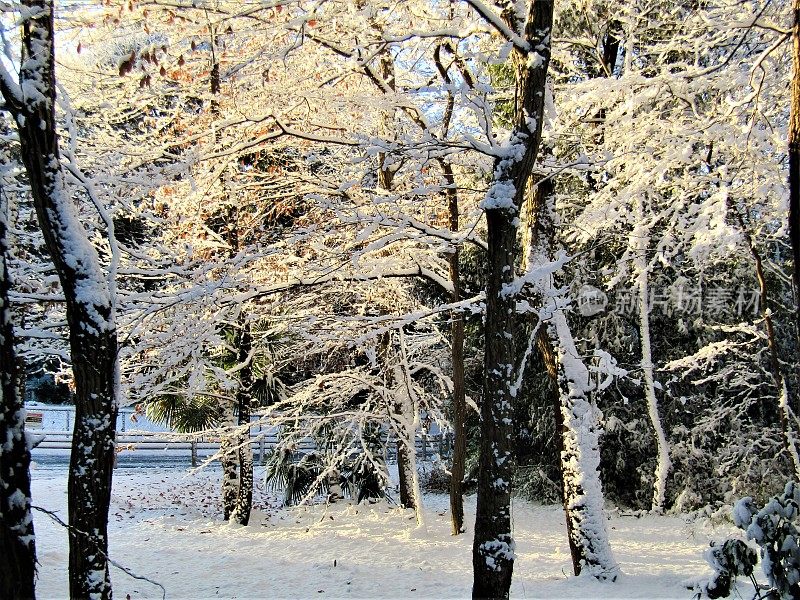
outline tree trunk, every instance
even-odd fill
[[[551,390],[550,404],[553,410],[555,426],[555,441],[558,460],[559,474],[561,478],[561,494],[571,558],[574,574],[579,574],[581,569],[581,559],[583,553],[579,545],[580,538],[575,529],[576,521],[572,519],[570,515],[571,509],[567,501],[567,487],[565,483],[563,461],[564,440],[566,436],[564,418],[561,408],[561,398],[558,387],[559,375],[559,368],[556,354],[550,339],[545,329],[540,329],[537,339],[537,346],[550,379],[553,383]]]
[[[796,342],[800,346],[800,0],[792,0],[792,43],[793,75],[791,83],[791,97],[788,139],[789,163],[789,229],[793,260],[793,281],[795,296],[795,312]]]
[[[406,495],[415,511],[417,527],[421,529],[425,528],[424,511],[421,493],[416,457],[415,435],[419,420],[418,404],[409,367],[404,334],[401,328],[399,332],[399,345],[400,349],[399,362],[394,370],[394,379],[397,385],[395,393],[396,402],[401,406],[400,413],[404,417],[397,421],[398,429],[398,435],[402,437],[404,447],[407,454],[407,462],[399,465],[402,470],[405,466],[406,472],[405,478],[408,489]]]
[[[408,418],[407,407],[404,401],[395,398],[391,408],[397,434],[396,450],[397,454],[400,505],[406,508],[412,508],[419,512],[421,508],[415,500],[414,481],[417,476],[414,431],[410,432],[411,440],[409,444]],[[377,187],[388,192],[392,190],[395,175],[399,167],[386,152],[378,152]],[[379,71],[382,79],[390,90],[395,90],[394,60],[386,48],[379,56]],[[393,131],[394,109],[381,111],[379,126],[379,134],[385,138],[389,132]],[[388,360],[391,337],[387,336],[384,341],[384,366],[389,373],[396,370],[390,366]],[[403,386],[403,375],[395,372],[393,379],[396,386]]]
[[[413,490],[413,474],[411,471],[411,455],[413,450],[409,451],[407,447],[407,434],[405,426],[397,424],[398,431],[396,445],[399,485],[399,502],[401,507],[415,509]],[[395,406],[395,415],[399,415],[398,408]]]
[[[236,435],[223,440],[220,448],[223,473],[222,491],[224,520],[233,520],[242,525],[248,525],[252,508],[253,482],[253,455],[249,427],[252,408],[252,392],[253,380],[251,364],[252,340],[250,325],[245,316],[241,313],[237,319],[236,349],[239,368],[237,375],[239,380],[236,396],[236,405],[238,413],[238,431]],[[210,89],[212,96],[210,108],[215,120],[220,117],[218,96],[221,92],[220,66],[216,52],[217,41],[215,28],[210,26],[210,44],[212,51],[212,61],[210,73]],[[227,239],[231,259],[240,252],[238,206],[234,203],[228,207],[227,222]],[[221,130],[216,127],[214,135],[215,143],[221,145]],[[234,421],[233,414],[227,413],[227,422],[232,428]],[[225,190],[224,170],[221,182]]]
[[[800,481],[800,454],[798,450],[798,442],[793,424],[795,421],[790,404],[791,395],[788,382],[780,362],[778,345],[772,318],[772,312],[769,306],[769,293],[761,256],[749,232],[742,214],[729,197],[727,201],[727,208],[735,217],[753,259],[755,267],[755,272],[759,286],[759,301],[761,314],[764,324],[769,354],[770,371],[778,393],[778,400],[777,405],[781,428],[784,435],[785,448],[793,464],[795,477]]]
[[[655,386],[650,330],[648,301],[649,295],[648,269],[646,255],[650,239],[649,227],[644,223],[643,199],[637,198],[635,207],[637,224],[633,234],[635,248],[633,260],[638,294],[637,302],[639,314],[641,353],[641,366],[644,376],[645,384],[644,388],[649,417],[656,441],[657,455],[652,504],[652,510],[659,513],[664,511],[667,479],[671,466],[668,444],[659,412]]]
[[[463,483],[465,475],[466,451],[466,442],[465,423],[466,413],[464,361],[464,341],[465,335],[463,314],[459,311],[452,311],[451,316],[451,349],[453,392],[452,401],[452,413],[454,437],[450,484],[451,531],[454,536],[464,532]],[[458,264],[459,252],[456,248],[450,258],[450,273],[451,281],[454,285],[453,302],[458,301],[460,293]]]
[[[415,438],[415,429],[413,417],[415,410],[407,389],[407,382],[403,364],[397,364],[392,367],[393,413],[392,417],[397,437],[398,470],[400,493],[400,504],[405,508],[411,508],[417,511],[421,510],[417,489],[418,483],[417,478]]]
[[[512,440],[513,400],[510,387],[515,359],[512,330],[512,316],[515,309],[515,300],[511,295],[502,293],[503,287],[513,281],[516,228],[510,226],[510,216],[497,210],[486,211],[488,229],[489,263],[486,294],[485,351],[485,373],[484,394],[481,404],[481,432],[475,533],[473,547],[473,561],[474,575],[473,598],[508,598],[515,556],[511,525],[511,484],[513,469]]]
[[[236,503],[231,519],[242,525],[248,525],[252,507],[253,485],[253,454],[250,442],[250,432],[249,427],[251,415],[253,378],[251,365],[252,339],[250,325],[241,315],[237,324],[239,328],[238,345],[238,364],[243,365],[239,371],[239,387],[237,391],[238,421],[240,433],[237,437],[239,470],[239,483]]]
[[[76,410],[68,487],[70,595],[76,598],[112,598],[107,557],[107,523],[113,470],[115,428],[117,412],[117,342],[111,287],[101,271],[97,254],[87,237],[65,185],[56,135],[53,6],[52,0],[27,0],[24,4],[29,12],[23,24],[21,84],[19,90],[12,89],[4,82],[0,84],[7,108],[15,114],[19,132],[22,157],[30,183],[34,204],[45,242],[59,276],[66,302],[72,364],[76,390]]]
[[[529,0],[523,27],[515,5],[508,5],[501,16],[512,30],[519,31],[531,50],[526,52],[516,46],[512,54],[516,84],[514,124],[507,156],[496,160],[493,180],[484,202],[487,226],[487,271],[485,324],[484,393],[481,402],[481,435],[476,520],[473,547],[473,598],[508,598],[515,556],[511,524],[511,493],[513,462],[513,386],[515,357],[513,339],[513,326],[516,303],[514,295],[508,291],[515,275],[516,241],[518,218],[529,179],[538,154],[541,137],[554,4],[547,0]]]
[[[220,461],[222,468],[222,491],[223,519],[228,522],[236,509],[240,484],[239,482],[238,453],[236,446],[239,438],[234,434],[236,421],[233,412],[233,406],[224,406],[224,419],[225,429],[220,445]]]
[[[466,414],[464,355],[465,329],[463,312],[456,310],[450,312],[451,326],[451,355],[453,388],[452,403],[452,422],[454,437],[450,484],[451,529],[453,536],[464,532],[463,481],[465,476],[466,446],[465,418]],[[449,227],[452,232],[457,232],[459,228],[459,211],[458,198],[452,166],[449,162],[442,160],[441,164],[447,188],[446,193],[449,215]],[[460,259],[460,248],[456,245],[448,258],[450,280],[453,288],[450,300],[454,303],[461,301]]]
[[[603,494],[599,474],[599,412],[589,398],[590,386],[589,372],[578,353],[565,315],[561,306],[553,276],[549,274],[542,282],[539,290],[548,312],[545,333],[540,334],[537,344],[550,376],[555,378],[558,390],[558,400],[554,408],[556,431],[560,434],[561,455],[562,494],[574,574],[579,575],[585,570],[599,580],[614,580],[620,572],[612,554],[605,523]],[[525,254],[522,264],[527,270],[544,265],[552,260],[557,248],[553,216],[555,212],[555,187],[552,178],[530,185],[526,209]]]
[[[577,576],[585,571],[598,580],[615,580],[619,574],[619,568],[614,559],[609,542],[603,506],[603,496],[599,473],[600,456],[599,447],[599,412],[589,398],[590,382],[589,373],[578,353],[563,311],[556,309],[546,329],[551,343],[556,350],[563,440],[562,457],[563,494],[567,509],[568,533],[571,537],[570,547],[573,551],[573,566]],[[555,293],[555,288],[551,286],[550,291]]]
[[[9,301],[10,279],[7,265],[8,249],[6,216],[7,205],[4,201],[0,207],[0,320],[0,439],[6,442],[0,446],[0,598],[11,600],[21,600],[35,598],[36,554],[33,521],[31,511],[30,452],[26,441],[24,399],[19,393],[18,383],[20,376],[15,350],[15,341]]]

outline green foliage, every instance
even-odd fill
[[[180,392],[164,394],[146,402],[146,415],[155,422],[163,423],[182,433],[190,433],[221,426],[225,417],[224,405],[231,402],[211,393],[190,395]],[[274,359],[290,342],[285,336],[271,328],[268,321],[259,321],[251,326],[252,341],[255,351],[249,359],[253,377],[250,390],[254,406],[267,406],[283,400],[287,394],[283,383],[273,370]],[[239,361],[238,349],[240,329],[230,324],[222,329],[224,344],[212,351],[213,362],[218,367],[227,371],[237,368]],[[213,391],[217,388],[211,380],[208,385]]]
[[[267,454],[265,482],[273,490],[283,492],[283,501],[286,506],[297,505],[305,499],[317,495],[328,495],[331,490],[330,474],[338,478],[339,486],[345,495],[355,499],[357,503],[367,500],[382,498],[385,494],[385,475],[377,469],[375,463],[367,457],[366,452],[354,453],[351,458],[342,462],[338,469],[330,467],[324,454],[317,452],[302,454],[298,458],[296,453],[286,449],[277,449]]]
[[[163,423],[180,433],[194,433],[218,426],[223,418],[219,400],[206,396],[187,397],[176,394],[162,395],[156,399],[146,403],[145,410],[148,419],[156,423]]]
[[[325,493],[329,493],[329,483],[327,478],[320,477],[324,471],[324,462],[318,453],[303,454],[296,462],[291,451],[284,449],[278,449],[267,453],[265,482],[270,489],[277,491],[283,491],[283,501],[286,506],[296,505],[309,495]]]

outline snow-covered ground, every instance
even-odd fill
[[[348,503],[283,510],[274,496],[258,485],[255,495],[256,510],[248,528],[222,523],[219,508],[219,470],[210,469],[194,474],[180,468],[116,470],[109,528],[111,558],[124,566],[165,586],[168,598],[382,598],[469,597],[471,582],[471,535],[450,536],[447,496],[428,495],[426,531],[418,530],[412,514],[383,503],[357,506]],[[519,598],[576,598],[584,600],[607,598],[692,598],[682,581],[710,572],[701,556],[710,539],[724,537],[731,529],[715,528],[702,521],[689,522],[676,516],[614,516],[609,523],[612,545],[625,575],[614,584],[572,577],[562,509],[516,501],[513,516],[518,558],[515,568],[512,595]],[[39,598],[67,598],[67,538],[63,528],[38,511],[34,514],[40,564],[38,588]],[[62,469],[34,469],[33,504],[58,512],[66,521],[66,471]],[[116,599],[161,598],[161,590],[148,582],[136,580],[116,568],[111,571]],[[467,513],[474,514],[475,498],[467,498]]]

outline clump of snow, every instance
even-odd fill
[[[515,203],[514,199],[516,194],[516,188],[512,182],[500,180],[501,181],[495,181],[489,189],[484,199],[480,204],[480,207],[485,210],[504,209],[511,209],[515,208]]]

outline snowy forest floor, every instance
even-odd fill
[[[219,514],[219,470],[209,469],[194,473],[178,468],[116,470],[109,524],[111,558],[124,566],[165,586],[168,598],[382,598],[469,597],[471,586],[471,532],[454,538],[449,531],[448,497],[441,495],[426,495],[426,530],[417,530],[413,514],[384,503],[357,506],[346,502],[295,509],[280,508],[276,496],[263,488],[258,468],[253,518],[247,528],[223,523]],[[687,521],[679,516],[613,516],[609,522],[612,545],[625,575],[615,583],[600,583],[584,578],[572,577],[562,508],[555,506],[541,506],[518,500],[514,503],[513,518],[518,550],[511,595],[520,598],[598,598],[692,598],[683,581],[710,573],[701,555],[711,539],[725,538],[733,526],[711,524],[706,520]],[[67,538],[65,530],[39,511],[35,513],[39,561],[38,598],[66,598],[67,594]],[[33,470],[33,505],[56,511],[66,521],[66,470]],[[161,599],[161,591],[150,583],[135,580],[116,568],[112,570],[115,599]],[[466,498],[467,521],[474,517],[475,496]],[[742,597],[752,597],[752,589],[740,581]]]

